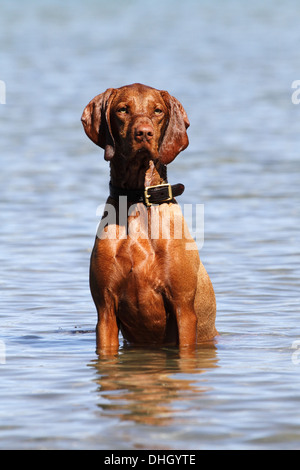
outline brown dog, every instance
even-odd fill
[[[187,130],[189,123],[186,113],[179,101],[165,92],[139,84],[134,84],[116,89],[109,89],[94,98],[86,107],[82,116],[82,122],[86,133],[91,140],[105,150],[104,157],[110,162],[111,172],[110,193],[91,256],[90,275],[91,292],[98,312],[97,335],[97,351],[117,351],[119,343],[119,328],[129,342],[141,344],[178,344],[180,348],[213,339],[217,332],[215,328],[216,305],[214,291],[208,275],[200,260],[197,247],[188,230],[180,209],[174,198],[182,193],[185,188],[180,184],[172,186],[167,184],[166,165],[188,146]]]

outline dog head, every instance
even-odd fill
[[[186,131],[189,126],[189,121],[185,111],[180,102],[166,91],[162,91],[140,84],[133,84],[116,89],[110,88],[90,101],[84,110],[81,119],[87,136],[97,145],[105,149],[104,158],[109,161],[118,153],[122,154],[126,159],[137,155],[141,152],[148,152],[152,159],[157,159],[163,164],[168,164],[183,150],[188,146],[188,137]]]

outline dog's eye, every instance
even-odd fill
[[[128,113],[127,112],[127,108],[124,106],[122,106],[122,107],[118,109],[118,112],[122,114]]]
[[[156,108],[154,112],[156,116],[157,115],[160,115],[164,112],[159,108]]]

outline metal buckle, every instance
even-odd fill
[[[162,199],[161,202],[167,202],[172,200],[173,198],[172,189],[171,185],[167,183],[168,184],[162,184],[153,186],[149,186],[145,188],[144,193],[145,203],[147,207],[149,207],[153,204],[149,201],[149,199],[151,196],[151,194],[148,194],[148,190],[152,188],[168,187],[168,196],[166,199]]]

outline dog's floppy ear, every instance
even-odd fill
[[[97,145],[101,147],[105,150],[104,157],[107,161],[113,158],[115,151],[115,144],[111,129],[110,120],[110,106],[115,93],[115,89],[109,88],[103,93],[98,95],[90,101],[84,110],[81,119],[85,131],[88,137]]]
[[[177,155],[188,146],[189,142],[186,130],[190,124],[186,113],[180,102],[166,91],[161,91],[161,95],[169,111],[169,120],[159,150],[159,159],[163,164],[167,164],[174,160]]]

